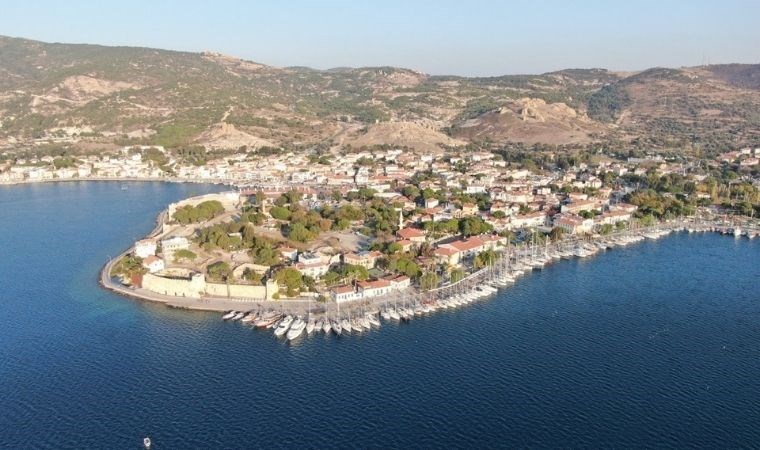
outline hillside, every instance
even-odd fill
[[[13,149],[48,142],[81,148],[133,143],[181,147],[201,144],[213,150],[280,146],[297,148],[350,146],[354,149],[379,145],[394,145],[428,152],[469,143],[579,145],[609,142],[668,148],[698,145],[709,148],[756,142],[760,128],[760,65],[731,65],[676,69],[652,69],[632,74],[620,74],[601,69],[572,69],[544,74],[473,78],[426,75],[412,70],[389,67],[335,69],[322,71],[301,67],[278,68],[215,53],[193,53],[141,48],[46,43],[0,36],[0,148]]]

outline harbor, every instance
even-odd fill
[[[406,323],[436,313],[465,307],[476,302],[487,301],[536,270],[541,270],[548,265],[575,258],[584,259],[609,250],[626,248],[646,240],[655,241],[673,233],[718,233],[736,238],[754,239],[760,235],[760,227],[749,222],[743,227],[717,220],[699,220],[691,218],[600,236],[590,236],[541,244],[525,243],[507,246],[497,253],[497,258],[493,263],[457,282],[426,291],[420,291],[412,288],[400,293],[345,305],[332,303],[316,304],[312,302],[258,302],[254,307],[225,310],[221,320],[239,323],[261,331],[271,331],[275,337],[284,341],[294,341],[318,334],[334,334],[338,336],[367,333],[379,328],[385,323]]]

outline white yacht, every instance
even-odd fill
[[[331,328],[337,335],[341,335],[342,333],[342,327],[340,321],[336,319],[337,320],[332,321],[331,324]]]
[[[340,326],[342,327],[343,331],[350,333],[351,332],[353,328],[349,320],[347,319],[342,319],[340,322]]]
[[[301,318],[297,318],[292,324],[287,334],[287,339],[290,341],[295,339],[299,337],[303,333],[305,329],[307,324]]]
[[[313,333],[317,327],[317,325],[314,319],[309,319],[306,325],[306,333],[309,334]]]
[[[401,316],[397,310],[395,309],[391,309],[388,311],[391,319],[396,320],[401,320]]]
[[[293,316],[288,315],[278,324],[274,332],[275,336],[280,337],[284,335],[288,330],[293,322]]]
[[[224,320],[228,320],[233,318],[239,312],[232,310],[234,311],[230,311],[223,315],[222,318]]]

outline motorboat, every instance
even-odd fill
[[[293,322],[288,331],[286,336],[289,341],[291,341],[301,336],[305,329],[307,325],[301,318],[296,318]]]
[[[294,320],[292,316],[288,315],[278,324],[274,332],[275,336],[280,337],[284,335],[288,330],[292,324]]]
[[[231,319],[236,316],[238,312],[233,310],[234,311],[229,311],[225,314],[222,317],[223,320],[227,320]]]

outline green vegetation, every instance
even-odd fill
[[[604,122],[613,122],[619,118],[624,108],[630,105],[631,101],[630,97],[625,88],[617,84],[611,84],[603,87],[589,97],[588,104],[588,115],[592,118]]]
[[[190,262],[196,259],[197,255],[190,250],[186,249],[181,249],[174,252],[174,260],[177,262],[188,261]]]
[[[219,262],[211,264],[207,267],[207,273],[210,280],[219,282],[223,282],[230,281],[232,270],[227,262]]]
[[[120,276],[131,277],[135,275],[141,275],[147,273],[147,269],[142,266],[142,258],[132,255],[125,255],[115,264],[112,267],[110,275],[113,276]]]
[[[196,206],[186,205],[177,209],[172,218],[183,225],[193,223],[204,222],[209,220],[224,212],[224,208],[220,202],[216,200],[212,200],[208,201],[204,201]]]

